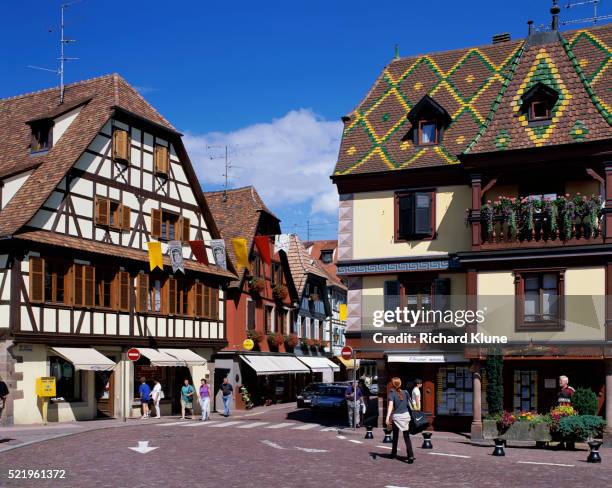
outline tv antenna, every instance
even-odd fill
[[[595,24],[600,21],[612,18],[612,14],[608,14],[600,15],[598,7],[602,0],[584,0],[577,2],[569,2],[569,0],[565,6],[568,10],[572,8],[591,5],[593,6],[593,16],[585,18],[573,19],[568,20],[562,22],[562,25],[566,25],[582,23],[591,23]]]
[[[227,201],[227,192],[229,188],[230,170],[234,168],[240,168],[242,167],[233,165],[229,157],[230,155],[230,147],[227,145],[207,145],[207,150],[215,149],[219,149],[223,150],[223,154],[215,155],[211,155],[208,157],[212,160],[220,159],[224,159],[225,167],[224,173],[222,175],[224,178],[223,202]]]
[[[61,7],[60,36],[60,46],[59,69],[52,69],[36,66],[29,65],[28,68],[51,72],[60,76],[60,105],[64,100],[65,87],[64,83],[65,65],[66,61],[76,60],[79,58],[73,57],[65,57],[65,45],[76,42],[76,40],[65,38],[65,24],[64,19],[66,10],[70,6],[80,2],[82,0],[78,0],[71,2],[62,4]]]

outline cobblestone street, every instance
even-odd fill
[[[465,437],[447,433],[433,433],[434,450],[421,450],[422,436],[413,437],[416,462],[409,466],[404,460],[405,451],[400,443],[400,459],[388,459],[390,446],[382,443],[383,432],[377,428],[374,440],[365,440],[363,428],[355,433],[345,429],[339,433],[332,419],[323,417],[304,422],[298,419],[308,417],[304,412],[276,409],[271,411],[240,414],[228,419],[216,416],[209,422],[169,419],[160,423],[132,422],[124,427],[100,429],[36,443],[0,454],[1,486],[66,486],[143,487],[151,485],[151,480],[170,486],[178,486],[197,482],[200,487],[239,487],[247,483],[253,486],[290,487],[353,486],[364,482],[373,487],[386,487],[465,486],[585,486],[605,485],[612,475],[612,466],[606,450],[602,450],[603,464],[591,465],[586,463],[587,451],[583,449],[567,452],[530,448],[507,448],[505,458],[491,457],[492,447],[472,446]],[[66,469],[66,478],[62,480],[9,480],[9,469]],[[143,454],[129,449],[136,446],[143,441],[155,449]]]

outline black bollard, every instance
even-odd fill
[[[383,441],[381,442],[386,443],[392,443],[391,431],[385,428],[384,431],[385,435]]]
[[[423,443],[421,447],[423,449],[433,449],[432,442],[431,443],[432,432],[424,432],[422,433],[423,439]]]
[[[495,444],[495,448],[492,454],[494,456],[505,456],[504,445],[505,440],[498,438],[494,439]]]
[[[599,453],[599,449],[603,442],[599,440],[592,440],[586,443],[589,445],[590,451],[589,455],[586,462],[593,463],[601,463],[601,457]]]
[[[366,426],[367,431],[366,434],[364,438],[367,439],[372,439],[374,438],[372,430],[373,430],[373,427],[371,426]]]

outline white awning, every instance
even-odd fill
[[[191,366],[206,366],[207,360],[189,349],[176,349],[160,348],[159,351],[174,357],[184,363],[183,365],[190,367]]]
[[[74,365],[75,369],[79,370],[96,371],[105,371],[112,370],[115,366],[117,364],[93,348],[52,347],[52,350]]]
[[[172,367],[178,367],[185,366],[185,362],[171,355],[156,349],[148,348],[138,348],[142,356],[148,358],[152,366],[165,367],[167,366]]]
[[[313,373],[321,373],[326,371],[330,369],[335,372],[340,371],[340,367],[325,357],[298,356],[298,359],[309,367]]]
[[[270,375],[294,373],[310,373],[310,369],[307,367],[294,356],[253,355],[240,355],[240,358],[255,371],[257,375]]]

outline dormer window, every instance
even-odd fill
[[[552,88],[540,82],[538,82],[523,94],[521,101],[521,113],[525,115],[528,121],[530,126],[544,125],[550,123],[552,116],[553,109],[559,97],[558,92]]]
[[[329,264],[333,262],[333,250],[322,250],[321,253],[321,261],[326,264]]]
[[[435,145],[441,143],[443,130],[450,124],[451,119],[447,111],[432,98],[426,95],[416,104],[408,114],[408,118],[412,124],[412,128],[408,134],[408,138],[412,139],[414,144],[418,146]]]
[[[30,124],[32,133],[31,136],[31,142],[30,147],[31,153],[45,152],[50,150],[52,146],[52,142],[53,120],[38,120]]]

